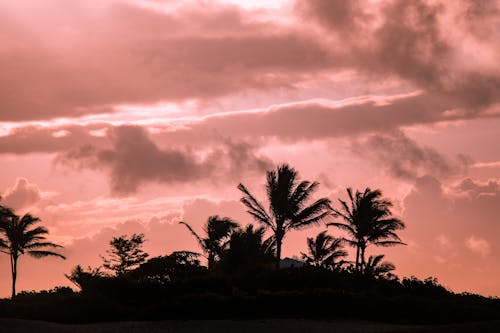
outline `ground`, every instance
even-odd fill
[[[392,333],[405,332],[414,333],[444,332],[448,333],[477,332],[500,332],[500,321],[430,326],[414,326],[386,324],[362,321],[326,321],[293,319],[237,321],[225,320],[162,321],[152,322],[117,322],[77,325],[70,325],[37,321],[10,319],[0,319],[0,332],[19,333],[43,333],[47,332],[54,333],[81,333],[85,332],[102,333],[128,332],[147,333],[165,332],[180,333],[211,333],[236,332],[240,333],[255,332],[263,333],[272,332],[285,332],[289,333],[302,332],[314,333],[319,332],[324,333],[328,332],[343,333],[383,333],[388,332]]]

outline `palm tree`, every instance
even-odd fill
[[[205,226],[204,229],[206,236],[205,238],[200,237],[192,228],[189,224],[182,221],[178,223],[185,225],[192,234],[197,240],[200,246],[205,254],[208,261],[208,269],[214,269],[216,262],[221,256],[223,251],[227,246],[231,233],[238,227],[237,223],[226,217],[221,218],[217,214],[209,217]]]
[[[363,274],[377,278],[383,278],[390,279],[394,277],[391,271],[395,270],[395,265],[391,263],[386,261],[382,262],[384,255],[379,255],[375,256],[370,256],[363,270]]]
[[[35,258],[40,258],[50,256],[56,256],[65,259],[64,255],[48,250],[52,248],[61,248],[62,246],[47,241],[45,236],[49,232],[44,226],[34,226],[41,220],[27,213],[21,217],[13,214],[10,216],[3,216],[0,220],[0,231],[3,235],[2,240],[2,248],[0,251],[9,255],[10,257],[12,277],[12,299],[16,294],[16,281],[18,272],[17,265],[19,257],[25,253]]]
[[[365,251],[368,244],[373,244],[379,246],[392,246],[400,244],[405,245],[396,233],[397,230],[404,229],[405,225],[401,220],[391,217],[392,215],[390,208],[392,204],[388,199],[381,198],[382,194],[380,190],[372,190],[367,187],[363,193],[358,191],[354,194],[350,187],[347,191],[350,201],[349,205],[346,201],[339,199],[341,205],[341,209],[333,209],[335,216],[343,218],[344,222],[337,222],[327,223],[327,226],[335,226],[347,232],[351,237],[351,239],[343,238],[347,243],[356,248],[356,252],[355,269],[359,271],[365,266]]]
[[[266,186],[269,205],[269,212],[263,206],[250,192],[243,184],[239,184],[238,188],[245,195],[241,198],[241,202],[248,208],[247,212],[258,222],[262,224],[264,227],[272,230],[276,243],[276,268],[280,267],[282,243],[286,233],[291,230],[303,228],[319,222],[331,213],[330,200],[326,198],[322,198],[309,205],[305,205],[311,195],[317,188],[320,183],[305,181],[298,182],[298,172],[287,164],[283,164],[275,170],[267,172],[267,181]]]
[[[338,264],[337,259],[347,256],[347,252],[343,250],[342,238],[335,238],[326,234],[327,231],[323,231],[316,236],[316,238],[307,238],[308,254],[304,253],[301,253],[303,259],[307,264],[318,267],[328,268],[333,267]]]
[[[265,228],[261,227],[254,230],[254,225],[250,224],[244,229],[238,229],[231,234],[228,249],[224,251],[221,261],[221,265],[223,269],[232,273],[239,272],[248,272],[260,268],[273,267],[274,260],[275,244],[274,237],[264,238]]]

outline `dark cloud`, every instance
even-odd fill
[[[261,145],[271,138],[287,142],[292,142],[348,136],[370,133],[392,131],[401,127],[419,124],[431,124],[439,121],[463,119],[469,119],[465,114],[449,114],[448,111],[457,105],[452,99],[432,94],[423,93],[418,95],[399,96],[384,98],[359,98],[343,104],[333,104],[326,102],[309,102],[279,105],[263,110],[252,112],[230,112],[211,115],[182,123],[182,126],[172,127],[168,125],[161,125],[157,128],[164,130],[155,132],[151,137],[160,144],[197,146],[203,148],[210,144],[225,145],[233,155],[239,153],[246,154],[250,147],[242,142],[251,142],[256,145]],[[79,148],[75,147],[89,144],[95,148],[106,148],[110,145],[106,138],[91,135],[92,131],[113,132],[113,126],[96,124],[85,126],[30,127],[21,127],[0,138],[0,153],[60,152],[72,149],[71,155],[89,153],[89,147]],[[64,133],[64,136],[57,136],[56,133]],[[248,160],[235,158],[232,160]]]
[[[464,116],[448,116],[445,112],[456,105],[453,101],[447,98],[430,94],[421,94],[394,98],[380,99],[362,98],[340,105],[317,102],[308,102],[276,106],[264,111],[252,112],[235,112],[208,116],[200,120],[185,124],[184,128],[169,134],[173,137],[185,137],[192,133],[218,133],[223,136],[256,138],[263,137],[275,137],[284,141],[296,141],[347,136],[365,133],[392,130],[402,126],[431,123],[443,120],[463,119]]]
[[[381,167],[387,169],[392,176],[400,179],[413,181],[425,175],[432,175],[439,178],[445,178],[461,176],[465,173],[471,163],[471,159],[466,156],[460,155],[453,159],[447,157],[430,147],[419,144],[400,131],[392,131],[385,134],[377,133],[360,140],[352,142],[352,149],[356,154],[368,158]]]
[[[210,149],[198,151],[194,151],[186,147],[166,148],[162,149],[154,143],[143,128],[135,126],[121,126],[113,129],[109,134],[112,145],[112,149],[101,149],[88,144],[62,154],[57,159],[58,163],[68,164],[83,168],[103,169],[109,172],[111,191],[116,194],[128,194],[136,191],[140,185],[147,182],[172,183],[180,183],[228,179],[232,180],[231,176],[257,171],[261,172],[272,167],[271,162],[266,158],[258,156],[250,144],[239,142],[227,141],[224,145]]]
[[[464,1],[455,3],[443,2],[393,0],[377,4],[359,0],[349,1],[310,0],[299,2],[298,10],[309,18],[313,18],[337,39],[331,46],[341,64],[371,75],[386,77],[392,75],[409,81],[423,89],[448,96],[465,104],[472,113],[499,101],[500,77],[498,70],[484,69],[482,62],[482,54],[476,56],[473,61],[464,55],[478,48],[478,44],[465,45],[466,43],[480,39],[489,52],[498,53],[498,30],[500,19],[497,3],[490,1]],[[475,27],[474,31],[490,31],[490,36],[497,36],[486,41],[470,30],[471,25]],[[453,20],[449,18],[454,13]],[[487,11],[489,15],[482,15]],[[483,16],[489,19],[483,20]]]

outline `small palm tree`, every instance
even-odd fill
[[[221,218],[217,214],[209,217],[204,229],[206,236],[205,238],[200,237],[192,228],[189,224],[182,221],[178,223],[185,225],[192,234],[197,240],[205,255],[208,261],[208,268],[212,270],[215,266],[217,260],[219,260],[229,241],[231,233],[238,227],[237,223],[226,217]]]
[[[389,200],[381,198],[382,194],[380,190],[371,190],[367,187],[363,193],[358,191],[354,194],[350,187],[347,191],[350,201],[349,205],[346,201],[339,199],[341,205],[340,209],[333,209],[335,216],[343,218],[344,222],[336,222],[328,223],[327,226],[334,226],[346,231],[351,237],[350,239],[344,238],[347,243],[356,248],[356,252],[355,269],[359,271],[365,266],[365,251],[368,244],[373,244],[377,246],[391,246],[404,244],[396,233],[397,230],[404,229],[405,225],[401,220],[391,217],[392,215],[390,208],[392,204]]]
[[[375,256],[370,256],[363,270],[363,274],[377,278],[381,278],[390,279],[395,277],[391,272],[395,269],[395,265],[391,263],[386,261],[382,262],[384,255],[379,255]]]
[[[309,205],[306,204],[312,194],[317,188],[320,183],[305,181],[298,182],[298,175],[297,171],[288,165],[279,165],[275,171],[267,171],[267,181],[266,186],[269,205],[268,212],[264,207],[250,192],[243,184],[239,184],[238,189],[245,195],[241,198],[241,202],[249,209],[247,211],[254,219],[265,227],[272,230],[276,244],[276,268],[280,267],[282,243],[286,233],[292,230],[304,228],[321,221],[331,213],[330,200],[326,198],[321,198]]]
[[[337,261],[337,260],[346,256],[347,252],[343,250],[342,238],[335,238],[327,234],[325,230],[316,236],[316,238],[307,238],[308,253],[301,253],[303,260],[308,264],[316,267],[331,268],[341,263]]]
[[[44,226],[34,226],[41,220],[27,213],[21,217],[13,214],[10,216],[3,215],[0,219],[0,233],[2,234],[1,251],[10,256],[12,279],[12,299],[16,294],[16,281],[18,273],[18,260],[21,255],[27,254],[35,258],[40,258],[50,256],[58,257],[65,259],[64,255],[48,250],[54,248],[61,248],[61,246],[47,241],[45,236],[49,232]]]
[[[221,265],[223,269],[232,273],[239,272],[246,272],[261,268],[273,267],[274,261],[275,244],[274,237],[264,238],[265,230],[263,227],[255,229],[253,225],[249,223],[244,230],[240,229],[234,231],[231,235],[228,248],[225,250],[221,259]]]

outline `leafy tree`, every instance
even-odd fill
[[[308,253],[301,253],[303,259],[307,264],[318,267],[331,268],[341,263],[336,261],[339,259],[346,256],[347,252],[343,250],[342,238],[335,238],[326,234],[327,231],[323,231],[316,236],[316,238],[307,238]]]
[[[392,215],[390,208],[392,204],[388,199],[381,198],[382,194],[380,190],[372,190],[367,187],[363,193],[358,191],[354,194],[350,187],[347,191],[350,201],[349,203],[340,199],[341,209],[333,209],[335,216],[343,218],[344,222],[334,222],[326,224],[337,227],[347,232],[351,238],[343,238],[347,243],[356,248],[355,270],[362,270],[365,265],[365,251],[368,244],[373,244],[377,246],[391,246],[400,244],[404,244],[396,233],[397,230],[401,230],[405,227],[404,223],[399,219],[391,217]]]
[[[206,224],[203,229],[206,236],[203,238],[196,233],[190,225],[185,222],[178,222],[181,224],[185,225],[192,234],[197,240],[205,255],[208,261],[208,269],[213,270],[217,261],[221,258],[222,252],[226,249],[232,232],[238,227],[237,223],[226,217],[221,218],[217,214],[209,217]]]
[[[370,256],[363,269],[363,273],[366,275],[371,276],[376,278],[380,278],[391,279],[395,277],[391,272],[395,269],[395,265],[391,263],[386,261],[382,262],[384,255],[378,255],[376,256]]]
[[[111,249],[107,251],[109,258],[101,257],[104,262],[103,267],[109,270],[114,271],[117,276],[121,275],[137,267],[144,262],[149,255],[142,250],[145,239],[144,238],[144,234],[134,234],[129,238],[125,235],[118,237],[114,237],[110,242]]]
[[[321,221],[331,213],[330,200],[326,198],[321,198],[309,205],[306,204],[312,194],[317,188],[320,183],[305,181],[298,182],[298,172],[287,164],[279,165],[276,170],[267,172],[267,180],[266,184],[267,194],[267,198],[269,202],[269,210],[266,210],[262,204],[257,200],[243,184],[239,184],[238,189],[245,195],[241,198],[241,202],[248,208],[247,212],[258,222],[262,224],[264,227],[272,230],[276,243],[276,268],[280,268],[282,246],[283,240],[287,232],[296,229],[301,229]]]
[[[12,298],[16,297],[16,282],[18,274],[18,260],[21,255],[26,254],[35,258],[41,258],[49,256],[59,257],[65,259],[64,255],[48,250],[55,248],[62,248],[62,246],[47,241],[45,236],[50,232],[44,227],[35,225],[42,220],[27,213],[21,217],[16,215],[8,208],[2,207],[0,215],[0,232],[1,236],[0,247],[0,251],[9,255],[10,259],[12,278]]]
[[[135,270],[131,274],[140,280],[145,280],[161,284],[165,284],[172,283],[196,276],[206,272],[206,267],[200,265],[199,255],[201,254],[188,251],[176,251],[167,256],[161,256],[152,258],[142,264]]]
[[[274,260],[275,245],[274,236],[264,239],[265,227],[254,229],[254,225],[248,224],[245,229],[241,229],[234,231],[231,235],[228,249],[224,253],[221,259],[222,267],[227,271],[234,273],[248,272],[259,268],[272,267]]]
[[[77,265],[71,270],[70,274],[65,274],[66,278],[67,278],[79,288],[83,291],[87,290],[89,285],[93,282],[98,278],[102,278],[107,276],[102,272],[101,272],[100,268],[92,268],[89,266],[85,270],[81,265]]]

